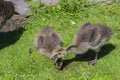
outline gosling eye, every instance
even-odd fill
[[[57,53],[60,54],[62,53]]]

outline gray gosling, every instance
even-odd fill
[[[44,27],[41,31],[39,35],[36,37],[34,42],[35,46],[39,52],[51,59],[54,54],[54,53],[58,53],[55,51],[57,51],[61,50],[62,42],[61,38],[59,37],[61,36],[57,36],[59,35],[55,32],[49,27]],[[55,64],[56,68],[60,69],[62,65],[62,59],[60,58],[56,58],[55,62],[56,60]]]
[[[96,64],[98,56],[98,54],[100,51],[102,46],[106,44],[106,43],[114,34],[114,33],[110,28],[106,26],[101,24],[85,23],[79,30],[76,36],[75,37],[75,38],[72,45],[71,45],[65,49],[61,49],[61,51],[57,51],[59,52],[55,54],[52,59],[59,58],[64,58],[62,57],[66,56],[67,53],[73,52],[77,54],[82,54],[88,51],[88,50],[92,50],[96,52],[95,59],[88,62],[89,64],[94,65]]]

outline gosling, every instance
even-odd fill
[[[56,51],[60,51],[61,50],[62,42],[62,38],[61,40],[60,36],[57,36],[59,35],[55,32],[49,27],[44,27],[41,31],[39,35],[36,37],[34,42],[35,46],[39,52],[51,59],[54,54],[55,56]],[[56,57],[55,62],[56,60],[55,65],[57,69],[61,69],[63,62],[62,63],[62,58],[57,58]]]
[[[89,64],[94,65],[96,64],[98,56],[98,54],[100,51],[102,46],[106,44],[106,43],[114,34],[114,33],[110,28],[106,26],[101,24],[86,23],[84,24],[83,24],[81,28],[79,30],[76,36],[75,37],[75,38],[72,45],[71,45],[65,49],[63,49],[57,53],[56,51],[56,53],[53,57],[53,59],[58,58],[64,58],[62,57],[66,56],[67,53],[72,52],[76,53],[77,54],[82,54],[88,51],[88,50],[92,50],[96,52],[95,59],[88,62]]]
[[[51,59],[51,58],[54,53],[52,53],[56,50],[57,50],[61,49],[62,41],[61,39],[56,32],[55,32],[49,27],[44,27],[41,31],[39,35],[36,37],[35,41],[34,45],[35,43],[35,46],[39,52],[45,55],[46,56]]]

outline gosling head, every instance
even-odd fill
[[[54,49],[53,54],[51,58],[53,60],[54,60],[65,57],[67,53],[66,49],[60,48],[62,49],[55,50]]]

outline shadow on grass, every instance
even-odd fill
[[[26,29],[23,29],[22,27],[18,29],[10,32],[0,32],[0,50],[12,44],[13,44],[20,38],[22,34],[25,30]]]
[[[95,52],[90,50],[91,51],[89,51],[85,53],[80,55],[76,55],[74,58],[65,60],[64,59],[62,68],[66,67],[66,66],[75,61],[82,61],[80,62],[85,61],[89,61],[94,59],[95,57]],[[114,49],[116,49],[114,48],[116,47],[111,44],[107,44],[105,45],[104,45],[98,55],[98,59],[100,59],[107,55]]]

